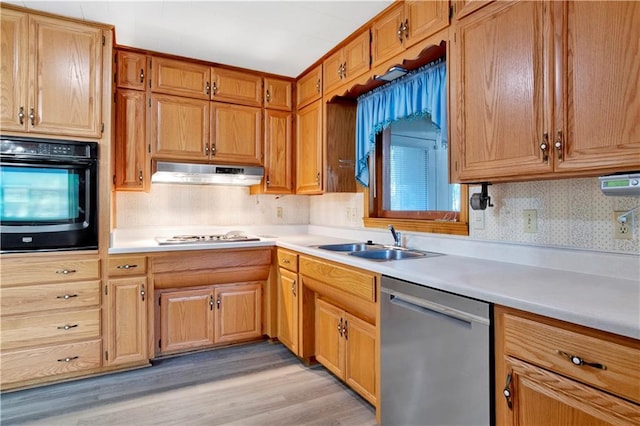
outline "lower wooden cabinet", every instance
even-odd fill
[[[298,344],[299,340],[298,333],[299,328],[298,323],[299,319],[298,310],[299,312],[298,304],[297,273],[291,271],[283,268],[279,268],[278,295],[278,313],[277,317],[278,329],[278,340],[290,349],[294,354],[298,355]]]
[[[169,290],[163,291],[158,295],[159,313],[159,336],[157,348],[160,354],[179,352],[211,347],[217,344],[228,343],[259,338],[262,334],[262,282],[250,282],[219,285],[197,288]]]
[[[496,424],[513,426],[542,425],[640,425],[640,342],[635,340],[535,315],[501,307],[495,307],[496,375]]]
[[[376,355],[376,327],[321,299],[317,299],[315,309],[315,346],[316,358],[319,362],[349,385],[372,404],[376,404],[376,367],[375,363]]]

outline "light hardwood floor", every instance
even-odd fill
[[[375,409],[320,366],[306,367],[281,344],[255,343],[159,360],[149,368],[0,394],[0,423],[4,426],[19,424],[58,425],[332,425],[375,425]]]

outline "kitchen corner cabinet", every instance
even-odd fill
[[[282,80],[271,78],[264,78],[264,104],[265,108],[287,111],[292,111],[293,107],[292,102],[293,102],[292,93],[292,83],[287,80]]]
[[[327,93],[342,85],[352,81],[370,69],[370,32],[367,30],[359,35],[353,40],[327,58],[323,63],[323,79],[324,85],[323,92]]]
[[[144,91],[117,88],[115,96],[115,113],[116,117],[114,145],[115,167],[114,185],[116,190],[135,191],[148,191],[150,186],[150,168],[147,139],[147,97]]]
[[[550,424],[561,426],[581,424],[598,425],[640,425],[640,342],[635,340],[535,315],[497,306],[495,310],[496,396],[496,424],[508,426]]]
[[[263,103],[263,81],[260,75],[252,73],[232,70],[216,67],[211,68],[211,100],[250,106],[261,107]]]
[[[278,249],[277,253],[278,263],[277,325],[277,339],[290,349],[294,354],[299,355],[299,299],[298,295],[299,291],[298,277],[297,273],[298,269],[298,255],[294,252],[282,249]]]
[[[99,259],[93,256],[62,256],[56,254],[50,255],[3,258],[0,273],[0,362],[2,369],[0,380],[3,390],[79,376],[98,371],[102,364],[102,335],[100,326],[101,290]]]
[[[106,322],[107,326],[105,360],[106,365],[144,364],[148,363],[148,322],[147,307],[150,294],[147,279],[147,258],[143,256],[130,256],[110,256],[109,261],[109,279],[105,288],[106,302]]]
[[[262,108],[216,102],[211,102],[211,131],[210,158],[218,163],[232,163],[261,165],[263,161],[262,154]]]
[[[2,74],[0,125],[3,131],[12,131],[99,138],[102,131],[102,49],[107,37],[111,37],[110,32],[96,26],[32,14],[3,7],[1,15],[2,48],[1,52]]]
[[[431,35],[449,26],[449,1],[443,0],[430,1],[416,0],[406,0],[402,2],[398,2],[385,13],[375,19],[371,27],[371,44],[372,66],[374,67],[388,60]]]
[[[323,73],[323,68],[321,64],[317,66],[298,79],[296,85],[296,89],[297,99],[296,106],[299,110],[322,97],[323,83],[322,75]]]
[[[322,182],[323,178],[322,172],[323,162],[322,118],[323,114],[322,100],[320,99],[297,111],[296,130],[296,194],[321,194],[323,190]]]
[[[640,49],[640,27],[632,24],[640,19],[640,7],[633,2],[522,2],[494,2],[458,21],[453,44],[452,68],[456,86],[452,114],[456,119],[452,135],[452,147],[457,150],[458,161],[451,165],[461,182],[524,180],[528,178],[552,178],[601,175],[605,173],[634,170],[640,167],[640,130],[636,124],[640,113],[640,106],[636,101],[637,88],[640,83],[640,63],[626,60],[629,51]]]

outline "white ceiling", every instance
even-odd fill
[[[71,17],[115,25],[117,44],[247,68],[291,77],[295,77],[362,25],[394,1],[392,0],[366,0],[332,1],[322,0],[300,1],[274,1],[252,0],[218,1],[118,1],[108,0],[54,1],[10,0],[6,2],[34,9]]]

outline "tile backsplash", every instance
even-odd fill
[[[613,238],[613,212],[630,210],[640,205],[640,197],[606,197],[601,192],[596,178],[497,184],[488,187],[494,205],[483,212],[470,211],[470,238],[476,240],[498,241],[542,246],[565,247],[609,252],[640,253],[640,210],[636,211],[632,227],[632,240],[618,240]],[[362,229],[363,193],[327,194],[319,196],[298,196],[250,195],[247,187],[153,184],[150,193],[118,192],[116,196],[117,228],[129,228],[147,226],[204,225],[279,225],[306,224]],[[537,210],[537,232],[527,234],[524,230],[523,210]],[[477,213],[484,214],[484,229],[478,229],[474,220]],[[471,186],[468,193],[480,192],[480,187]],[[279,207],[283,215],[278,216]]]

